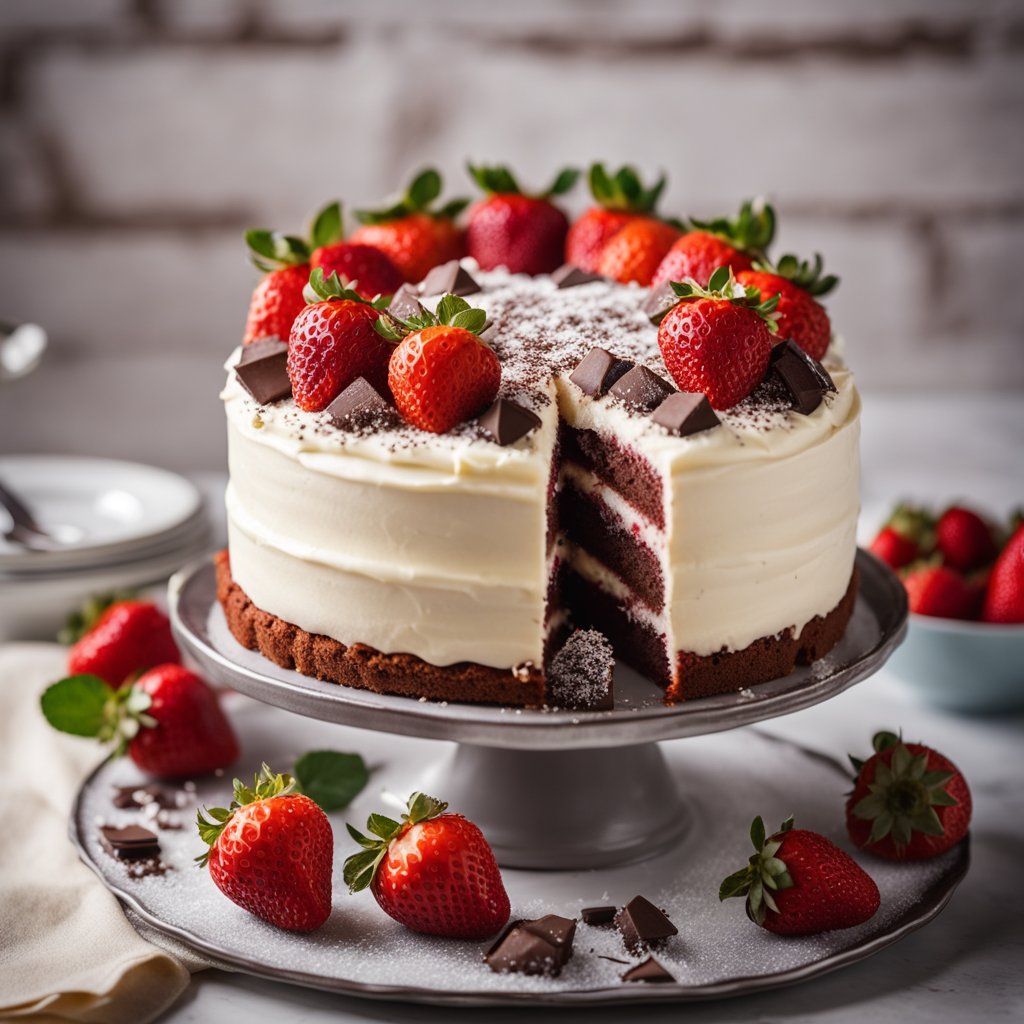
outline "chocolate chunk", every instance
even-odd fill
[[[614,657],[612,646],[602,634],[595,630],[575,630],[553,658],[547,670],[548,700],[554,706],[577,709],[608,710],[614,706],[613,682]]]
[[[420,293],[425,296],[449,294],[464,296],[481,291],[480,286],[462,266],[458,260],[452,260],[431,269],[420,285]]]
[[[358,377],[336,397],[326,410],[333,425],[341,429],[350,429],[370,424],[390,417],[391,407],[385,398],[363,377]]]
[[[572,957],[576,921],[551,914],[536,920],[512,922],[484,955],[484,962],[496,973],[513,972],[534,975],[558,976],[566,962]]]
[[[123,809],[135,807],[140,808],[155,802],[159,808],[170,808],[176,806],[174,799],[169,793],[160,786],[155,784],[115,787],[115,794],[112,800],[113,805],[119,809]]]
[[[791,340],[786,340],[775,346],[771,354],[771,371],[781,379],[790,394],[793,409],[804,414],[811,414],[820,404],[826,391],[837,391],[831,377],[822,365],[806,353],[801,347]]]
[[[599,906],[593,907],[583,908],[580,913],[583,922],[589,925],[602,925],[612,923],[618,909],[614,906]]]
[[[653,422],[663,427],[672,435],[683,437],[719,426],[720,421],[705,395],[701,393],[675,392],[667,397],[657,408],[652,417]]]
[[[621,376],[608,390],[611,395],[618,398],[632,409],[648,412],[658,407],[676,389],[668,382],[645,366],[638,364]]]
[[[540,417],[531,411],[507,399],[499,398],[478,418],[478,425],[484,434],[501,446],[506,446],[514,443],[529,433],[541,424]]]
[[[650,318],[653,323],[659,324],[667,312],[680,301],[680,297],[673,292],[670,283],[666,282],[651,289],[641,307],[641,311]]]
[[[239,360],[238,365],[242,365],[267,356],[287,351],[287,343],[275,337],[266,337],[258,339],[243,346]]]
[[[287,369],[287,345],[272,339],[264,339],[243,347],[242,360],[235,367],[235,374],[242,387],[261,405],[276,402],[290,395],[292,388]],[[257,350],[247,354],[246,349]]]
[[[642,896],[638,895],[625,906],[615,917],[615,923],[622,936],[628,950],[635,955],[643,951],[663,945],[666,939],[677,934],[678,930],[663,912]]]
[[[602,275],[585,271],[571,263],[565,263],[551,274],[552,279],[560,290],[569,288],[589,283],[608,280]]]
[[[416,288],[409,284],[402,284],[394,294],[388,307],[388,312],[402,320],[407,320],[415,316],[419,316],[426,312],[422,304],[418,301]]]
[[[576,367],[569,378],[583,393],[592,397],[600,397],[634,366],[632,362],[619,359],[601,347],[593,347]]]
[[[621,980],[625,982],[648,982],[657,983],[674,982],[675,978],[659,963],[652,956],[632,968],[623,975]]]
[[[154,857],[159,853],[159,841],[156,834],[138,825],[130,825],[122,828],[111,826],[101,826],[100,830],[103,845],[109,854],[119,859],[132,860]]]

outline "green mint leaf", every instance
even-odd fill
[[[329,750],[319,750],[305,753],[294,764],[294,773],[302,792],[313,800],[325,811],[333,811],[346,807],[367,784],[369,774],[362,757],[357,754],[342,753]]]
[[[102,732],[106,721],[106,708],[116,692],[104,680],[92,675],[78,675],[63,679],[47,688],[41,696],[42,711],[50,725],[59,730],[76,736],[97,737]]]

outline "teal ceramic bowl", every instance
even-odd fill
[[[961,621],[910,614],[906,639],[890,658],[885,668],[931,704],[955,711],[985,713],[1024,709],[1024,625],[999,625]]]

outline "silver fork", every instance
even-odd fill
[[[54,535],[38,524],[33,515],[21,499],[0,480],[0,503],[11,517],[12,524],[3,535],[6,539],[30,550],[49,551],[62,547],[61,543]]]

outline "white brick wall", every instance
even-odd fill
[[[336,195],[357,206],[382,197],[426,161],[445,170],[451,194],[471,191],[462,169],[465,157],[509,161],[531,185],[548,181],[556,166],[598,158],[671,171],[665,211],[704,214],[733,209],[748,194],[767,193],[781,208],[780,249],[821,250],[843,282],[828,304],[865,388],[1024,388],[1024,304],[1017,299],[1017,269],[1024,259],[1024,8],[1007,0],[800,0],[770,5],[754,0],[518,0],[515,5],[467,0],[406,0],[360,5],[327,0],[4,0],[0,4],[0,317],[36,318],[50,328],[54,349],[36,376],[0,391],[0,448],[95,450],[199,468],[222,465],[218,368],[238,335],[253,277],[242,256],[241,229],[255,223],[297,228],[319,202]]]

